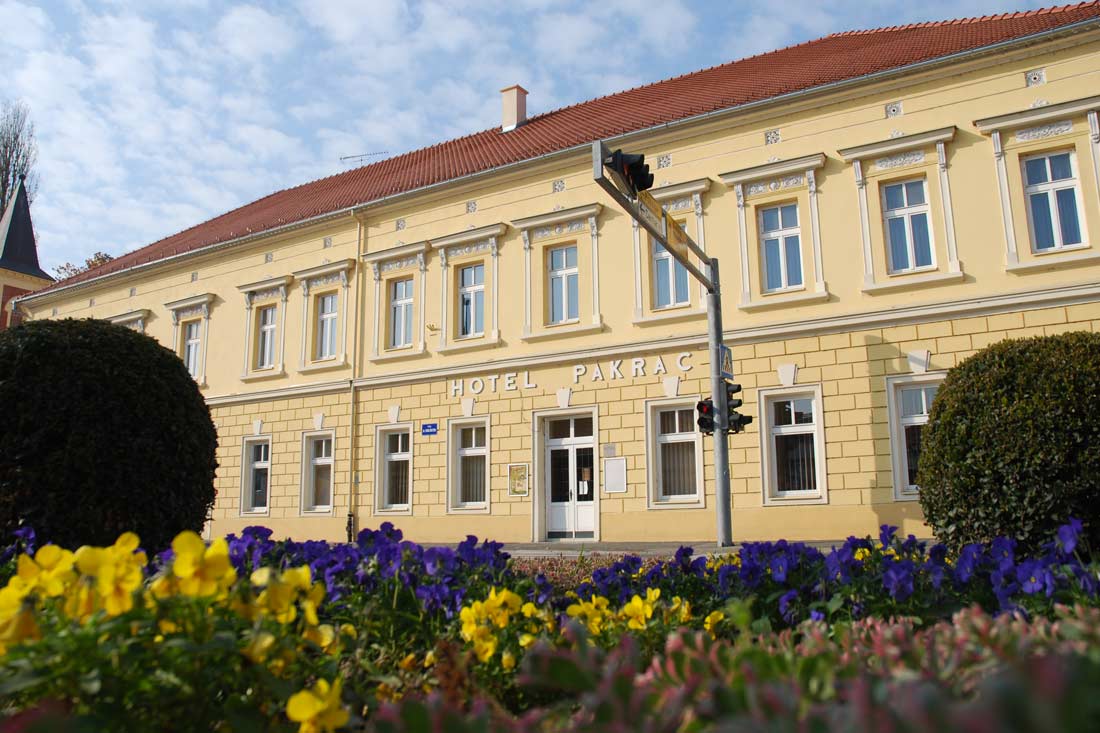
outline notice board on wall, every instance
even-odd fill
[[[626,463],[627,459],[624,457],[615,457],[603,459],[604,485],[605,493],[625,493],[627,490],[626,473]]]

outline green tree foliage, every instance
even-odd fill
[[[214,502],[217,436],[209,411],[197,387],[178,357],[149,337],[104,321],[67,319],[32,322],[0,333],[0,447],[0,534],[7,535],[21,522],[35,528],[41,538],[69,547],[111,543],[122,531],[136,531],[145,547],[160,551],[183,529],[200,530]]]
[[[918,474],[921,503],[926,519],[944,543],[956,549],[967,543],[988,540],[1000,535],[1015,537],[1021,549],[1035,549],[1072,515],[1084,521],[1086,535],[1096,547],[1100,534],[1100,424],[1095,410],[1100,401],[1100,333],[1075,332],[1053,336],[1003,341],[985,349],[950,370],[934,401],[928,425],[924,428]]]

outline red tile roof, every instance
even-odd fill
[[[581,145],[591,141],[871,74],[1025,37],[1100,16],[1100,0],[1073,5],[988,16],[841,33],[625,91],[534,116],[517,129],[503,134],[498,127],[455,139],[272,194],[51,286],[47,290],[69,285],[214,244],[246,236],[442,182]]]

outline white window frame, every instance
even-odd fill
[[[447,421],[447,505],[449,513],[490,513],[492,487],[490,482],[492,461],[491,440],[491,422],[488,416],[465,418],[452,418]],[[460,458],[466,455],[482,455],[486,456],[485,465],[485,502],[465,503],[460,501],[461,490],[460,481],[461,477]],[[462,428],[485,427],[485,447],[464,449],[459,448]]]
[[[1075,149],[1056,149],[1020,157],[1021,177],[1024,187],[1024,205],[1026,213],[1032,254],[1037,256],[1088,248],[1088,234],[1081,190],[1077,157]],[[1027,181],[1027,162],[1036,159],[1047,159],[1047,170],[1049,175],[1050,169],[1049,157],[1062,154],[1069,154],[1072,178],[1029,185]],[[1073,187],[1081,239],[1080,243],[1063,244],[1060,218],[1055,191],[1069,187]],[[1051,214],[1051,223],[1054,235],[1054,247],[1039,250],[1036,246],[1036,232],[1031,203],[1031,195],[1040,193],[1046,195]]]
[[[704,449],[701,433],[696,429],[695,408],[699,396],[649,400],[645,404],[645,412],[647,444],[646,467],[648,480],[647,507],[653,509],[701,508],[705,506]],[[672,496],[666,497],[662,496],[661,477],[661,454],[660,445],[669,442],[689,442],[694,443],[696,491],[694,495]],[[690,410],[692,414],[690,433],[678,433],[666,438],[660,434],[660,413],[668,410]]]
[[[336,467],[335,463],[336,447],[335,431],[329,430],[303,432],[301,460],[302,474],[300,502],[301,514],[331,514],[336,502]],[[330,493],[328,505],[315,505],[312,500],[315,494],[315,473],[314,468],[319,465],[327,465],[331,466],[330,479]],[[322,458],[314,458],[312,448],[315,441],[327,439],[331,441],[330,456]]]
[[[414,291],[414,278],[410,276],[389,280],[389,328],[390,332],[389,349],[402,349],[411,347],[414,328],[411,326],[414,315],[415,296]],[[405,297],[397,298],[397,285],[407,283],[408,293]],[[407,330],[409,337],[407,343],[404,339]]]
[[[678,261],[664,248],[651,238],[650,239],[652,254],[652,284],[653,290],[652,311],[662,311],[690,306],[691,302],[691,292],[693,279],[684,266]],[[660,295],[659,282],[657,273],[659,267],[663,264],[669,268],[669,282],[668,304],[659,305]],[[675,277],[678,267],[688,274],[688,281],[685,297],[681,300],[676,300],[676,290]],[[685,222],[680,222],[681,226],[686,227]]]
[[[548,325],[561,325],[579,322],[580,312],[579,248],[576,242],[548,248],[546,252],[547,264],[547,315]],[[552,267],[553,254],[558,251],[564,251],[570,249],[574,249],[574,258],[577,264],[556,269]],[[577,295],[577,315],[569,315],[569,279],[570,275],[575,276]],[[561,291],[563,307],[563,320],[553,320],[553,292],[556,287]],[[560,284],[555,286],[555,280]]]
[[[375,472],[375,513],[384,515],[395,514],[410,515],[413,504],[415,443],[414,438],[414,424],[409,422],[380,425],[375,428],[375,464],[378,468]],[[407,460],[409,467],[408,503],[401,505],[386,505],[387,492],[388,464],[391,454],[387,454],[387,441],[389,436],[395,434],[408,434],[409,449],[407,454],[395,454],[407,456],[403,460]]]
[[[927,176],[912,177],[884,181],[880,182],[880,196],[887,271],[888,275],[902,275],[936,270],[938,266],[937,262],[934,223],[931,211],[930,194]],[[906,241],[906,250],[910,266],[906,268],[896,268],[892,259],[892,248],[889,221],[895,218],[903,218],[905,223]],[[930,265],[916,265],[915,244],[912,227],[912,217],[919,214],[925,214],[928,232]],[[907,204],[900,208],[888,209],[886,190],[894,186],[901,186]],[[913,205],[908,204],[906,185],[915,182],[921,182],[925,203]]]
[[[202,366],[202,321],[198,318],[182,321],[180,325],[182,341],[181,348],[183,361],[189,373],[194,379],[198,380],[201,374]],[[189,333],[193,326],[195,333],[193,338]]]
[[[256,353],[253,368],[258,371],[271,369],[275,368],[275,362],[278,334],[278,304],[272,303],[258,306],[257,311]],[[264,313],[271,313],[271,323],[264,324]]]
[[[273,444],[272,438],[270,434],[245,437],[242,442],[241,481],[240,509],[239,514],[243,516],[269,516],[272,497],[272,457],[271,453]],[[253,470],[258,467],[266,468],[268,472],[267,489],[267,504],[262,508],[255,508],[251,502]],[[253,447],[260,444],[266,444],[268,449],[267,454],[268,459],[263,466],[253,462],[251,455]]]
[[[888,417],[889,423],[894,496],[895,501],[919,501],[919,489],[908,484],[907,457],[905,449],[904,427],[909,425],[926,424],[928,419],[925,415],[922,420],[911,418],[902,418],[900,392],[906,387],[924,387],[942,384],[947,372],[930,372],[922,374],[912,374],[888,377],[886,381]]]
[[[758,390],[758,401],[762,487],[765,506],[809,504],[825,504],[828,500],[825,430],[823,406],[822,387],[820,383]],[[814,438],[815,470],[817,491],[795,491],[779,492],[773,487],[777,471],[773,437],[784,434],[812,434]],[[774,426],[772,405],[775,401],[796,399],[809,398],[813,400],[814,422],[812,426]]]
[[[461,339],[481,337],[485,335],[484,325],[485,321],[485,262],[474,262],[457,266],[458,288],[457,338]],[[467,286],[462,285],[462,274],[468,269],[481,268],[481,283]],[[468,301],[471,314],[471,324],[476,324],[479,314],[482,326],[480,330],[463,331],[463,310]],[[480,313],[478,313],[476,294],[481,293]]]
[[[762,204],[757,207],[757,220],[762,281],[761,292],[766,294],[801,291],[805,289],[805,270],[802,259],[803,236],[801,230],[802,219],[798,200]],[[769,239],[779,239],[779,244],[781,286],[775,288],[767,288],[768,276],[765,242]],[[802,283],[795,285],[789,285],[789,270],[786,249],[786,239],[791,236],[798,236],[798,263]],[[773,209],[777,210],[780,218],[780,228],[769,232],[764,231],[764,212]],[[794,205],[796,218],[798,222],[795,226],[783,228],[782,223],[782,209]]]
[[[339,293],[334,291],[320,293],[316,297],[316,318],[315,327],[316,331],[315,340],[316,347],[315,360],[319,361],[335,359],[337,355],[337,347],[339,324]],[[332,310],[327,312],[324,308],[326,302],[331,299]]]

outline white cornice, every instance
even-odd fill
[[[292,280],[292,276],[281,276],[266,279],[238,286],[240,292],[247,293],[278,288],[284,288],[288,286]]]
[[[656,188],[650,189],[650,194],[658,201],[662,201],[674,198],[705,192],[710,188],[711,181],[708,177],[676,184],[672,184]]]
[[[351,386],[350,381],[345,379],[338,381],[301,385],[245,394],[232,394],[206,398],[207,405],[217,406],[276,399],[282,399],[296,396],[322,394],[350,390]]]
[[[1085,98],[992,117],[975,120],[974,124],[981,133],[989,133],[1011,127],[1020,126],[1071,116],[1100,108],[1100,96],[1093,96]]]
[[[381,262],[406,256],[426,253],[430,244],[424,241],[414,243],[362,254],[361,259],[366,263]]]
[[[117,324],[125,324],[143,320],[149,317],[151,311],[148,309],[140,309],[109,317],[106,319],[112,323]]]
[[[211,293],[206,293],[194,296],[191,296],[163,304],[166,309],[174,311],[212,303],[215,299],[215,294]]]
[[[838,154],[845,163],[857,160],[931,146],[943,142],[948,142],[952,140],[956,131],[956,126],[951,126],[898,137],[838,150]]]
[[[485,240],[495,237],[499,237],[507,230],[507,226],[504,222],[490,225],[428,240],[428,244],[435,249]]]
[[[301,280],[320,277],[349,270],[353,268],[355,264],[355,259],[348,258],[334,262],[292,272],[294,279]]]
[[[770,178],[819,168],[824,165],[826,157],[822,152],[785,161],[774,162],[733,171],[719,175],[720,180],[728,186],[766,178]]]
[[[602,209],[602,205],[598,203],[561,210],[535,216],[512,220],[511,225],[520,231],[541,227],[597,216]]]

